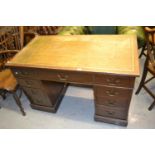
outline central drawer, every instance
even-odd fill
[[[77,71],[61,71],[51,70],[45,69],[47,70],[38,69],[32,70],[34,69],[14,69],[13,71],[15,76],[18,78],[25,78],[41,80],[55,81],[77,83],[91,84],[93,82],[93,78],[92,74],[88,73],[81,72]]]
[[[40,75],[38,74],[36,69],[27,69],[19,68],[21,69],[17,68],[19,69],[12,69],[15,76],[15,77],[20,78],[36,78]]]
[[[82,73],[78,72],[77,74],[77,72],[59,71],[45,71],[41,73],[40,74],[41,78],[45,80],[47,80],[47,79],[56,81],[65,82],[81,83],[92,83],[93,79],[92,81],[92,75],[90,74]]]

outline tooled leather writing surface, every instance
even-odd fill
[[[95,72],[102,72],[120,74],[126,74],[135,76],[139,76],[139,65],[138,58],[137,43],[136,36],[132,35],[73,35],[69,36],[38,36],[30,43],[18,54],[8,64],[8,66],[25,66],[32,67],[45,68],[71,70],[77,70]]]

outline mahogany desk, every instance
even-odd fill
[[[139,66],[138,57],[136,36],[132,35],[72,35],[70,36],[38,36],[31,42],[7,64],[13,72],[19,83],[30,100],[32,108],[41,110],[43,111],[56,112],[59,106],[61,100],[64,95],[68,83],[72,83],[92,86],[94,91],[95,105],[95,115],[94,117],[96,121],[100,121],[127,126],[128,115],[128,111],[134,85],[135,77],[139,75]]]

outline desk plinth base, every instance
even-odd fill
[[[54,105],[52,106],[45,106],[34,104],[29,105],[31,106],[31,108],[38,110],[49,112],[56,113],[63,98],[67,89],[67,85],[68,86],[66,83],[63,87],[63,88],[58,96],[56,101]]]
[[[32,104],[30,105],[32,109],[39,110],[43,111],[48,112],[56,113],[57,109],[58,108],[52,107],[47,107],[39,105]]]
[[[123,126],[127,126],[128,122],[127,120],[123,120],[114,118],[105,117],[97,115],[95,115],[94,118],[95,121],[98,121],[112,124]]]

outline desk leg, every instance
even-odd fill
[[[42,81],[42,88],[38,89],[30,88],[23,87],[25,93],[29,99],[31,103],[31,107],[34,109],[40,110],[43,111],[51,112],[55,113],[57,111],[62,99],[63,98],[67,88],[67,84],[58,82],[44,81]]]
[[[127,126],[128,122],[128,112],[131,98],[132,94],[132,89],[128,90],[129,89],[122,89],[109,87],[99,86],[94,86],[94,90],[95,106],[95,115],[94,117],[95,121],[102,121],[102,122],[114,124],[123,126]],[[120,93],[124,91],[126,91],[127,95],[122,97]],[[106,95],[107,90],[112,90],[111,93]],[[115,92],[119,92],[118,95],[114,93]]]

